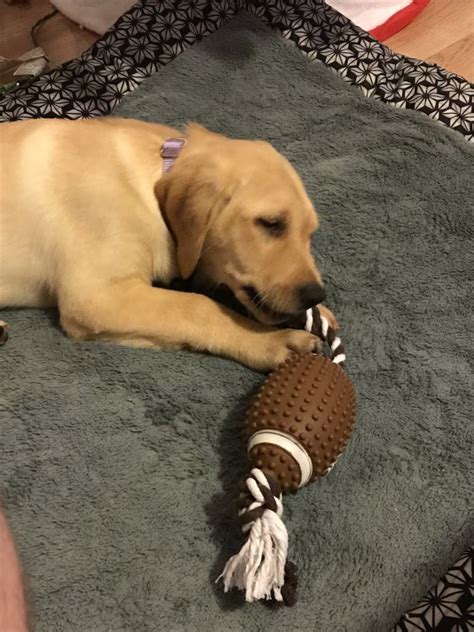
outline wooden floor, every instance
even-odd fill
[[[47,0],[29,0],[21,4],[7,5],[4,0],[0,0],[0,56],[7,58],[14,58],[26,52],[34,47],[30,34],[32,26],[41,18],[51,12],[53,8]],[[37,33],[38,42],[45,51],[50,61],[50,67],[54,67],[77,56],[91,46],[97,39],[98,35],[80,27],[60,14],[56,14],[41,27]]]
[[[433,62],[449,70],[466,78],[470,81],[474,81],[474,0],[432,0],[427,8],[407,27],[385,42],[392,49],[408,56]]]
[[[431,0],[430,4],[409,26],[386,42],[395,51],[410,56],[434,62],[474,82],[474,0]],[[21,54],[33,47],[30,36],[31,27],[39,19],[51,10],[48,0],[32,0],[16,5],[6,5],[4,0],[0,0],[0,56],[11,58]],[[50,59],[50,66],[53,67],[76,56],[85,50],[97,39],[97,35],[79,27],[59,14],[51,18],[41,29],[38,34],[39,43],[45,50]]]

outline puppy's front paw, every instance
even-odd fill
[[[0,321],[0,346],[6,343],[8,339],[9,334],[8,333],[8,328],[7,324],[3,321]]]
[[[316,336],[303,330],[285,329],[258,334],[253,348],[251,352],[244,361],[253,368],[263,371],[270,371],[274,369],[294,353],[301,354],[313,352],[321,352],[322,348],[321,340]]]

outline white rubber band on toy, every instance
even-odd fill
[[[295,441],[290,435],[276,430],[261,430],[253,434],[250,438],[248,444],[248,453],[255,446],[264,443],[277,446],[289,453],[294,459],[298,465],[300,470],[300,482],[298,488],[306,485],[311,479],[313,472],[313,465],[310,457],[302,445]]]

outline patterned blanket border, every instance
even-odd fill
[[[474,630],[474,547],[470,547],[455,563],[439,581],[425,596],[416,607],[408,611],[400,620],[392,632],[468,632]]]
[[[474,86],[462,78],[433,64],[407,58],[391,51],[326,4],[323,0],[159,0],[143,0],[131,8],[98,42],[79,58],[71,61],[7,95],[0,102],[0,121],[42,117],[82,118],[109,114],[124,95],[137,87],[142,80],[169,62],[186,48],[219,28],[243,7],[290,39],[312,59],[321,61],[351,83],[360,87],[366,96],[376,98],[397,107],[418,110],[463,134],[469,141],[474,139]]]

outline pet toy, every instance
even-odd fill
[[[294,491],[329,472],[348,442],[355,419],[355,391],[350,379],[341,367],[346,356],[340,339],[316,307],[307,312],[306,329],[313,332],[330,346],[330,357],[311,354],[295,356],[278,367],[264,382],[247,411],[245,431],[248,455],[251,467],[241,495],[239,517],[246,540],[239,552],[229,559],[221,575],[226,593],[233,587],[245,590],[246,600],[271,599],[292,606],[296,599],[296,569],[292,563],[287,561],[288,535],[283,519],[282,492]]]

